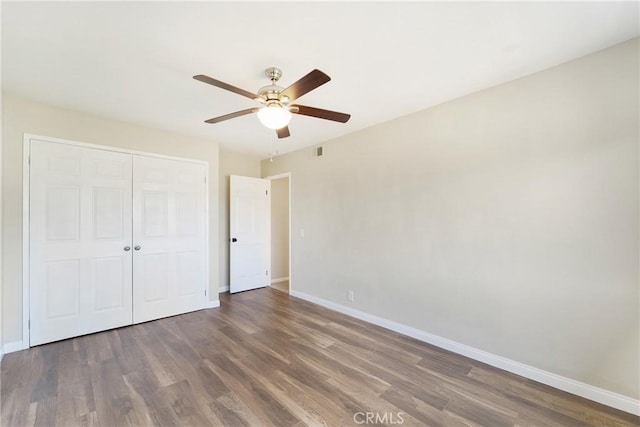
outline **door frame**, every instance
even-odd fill
[[[136,155],[201,164],[206,166],[205,199],[205,231],[206,235],[205,246],[205,292],[203,296],[203,308],[217,307],[219,303],[209,300],[210,271],[209,212],[209,162],[200,160],[185,158],[110,146],[89,143],[27,133],[23,133],[23,177],[22,188],[23,208],[22,235],[22,286],[23,314],[22,318],[23,326],[21,349],[30,349],[30,231],[30,170],[31,140],[38,140],[51,143],[55,143],[126,154]]]
[[[274,180],[288,178],[288,267],[289,289],[289,293],[290,295],[293,289],[292,264],[291,261],[291,257],[292,228],[292,179],[291,172],[285,172],[283,173],[277,174],[264,177],[263,179]]]

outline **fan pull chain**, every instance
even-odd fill
[[[273,159],[274,155],[273,156],[274,150],[274,142],[275,138],[274,137],[273,132],[270,132],[270,144],[271,148],[270,153],[270,163],[273,163]]]

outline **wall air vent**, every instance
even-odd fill
[[[320,157],[323,156],[323,147],[321,146],[314,148],[314,154],[316,157]]]

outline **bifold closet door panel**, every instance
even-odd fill
[[[133,306],[134,324],[204,308],[206,283],[206,182],[206,166],[202,164],[141,156],[133,156],[133,279],[134,283]]]
[[[30,189],[29,209],[30,213],[30,261],[29,266],[30,282],[30,346],[132,324],[132,252],[131,246],[132,226],[132,155],[36,140],[31,140]]]

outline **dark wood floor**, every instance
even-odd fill
[[[6,355],[1,364],[1,426],[39,425],[44,426],[98,425],[107,426],[146,425],[247,425],[264,426],[325,425],[334,426],[372,423],[396,425],[461,426],[465,425],[502,426],[619,426],[640,425],[639,418],[594,403],[302,301],[270,288],[233,295],[221,295],[221,307],[54,343]]]

